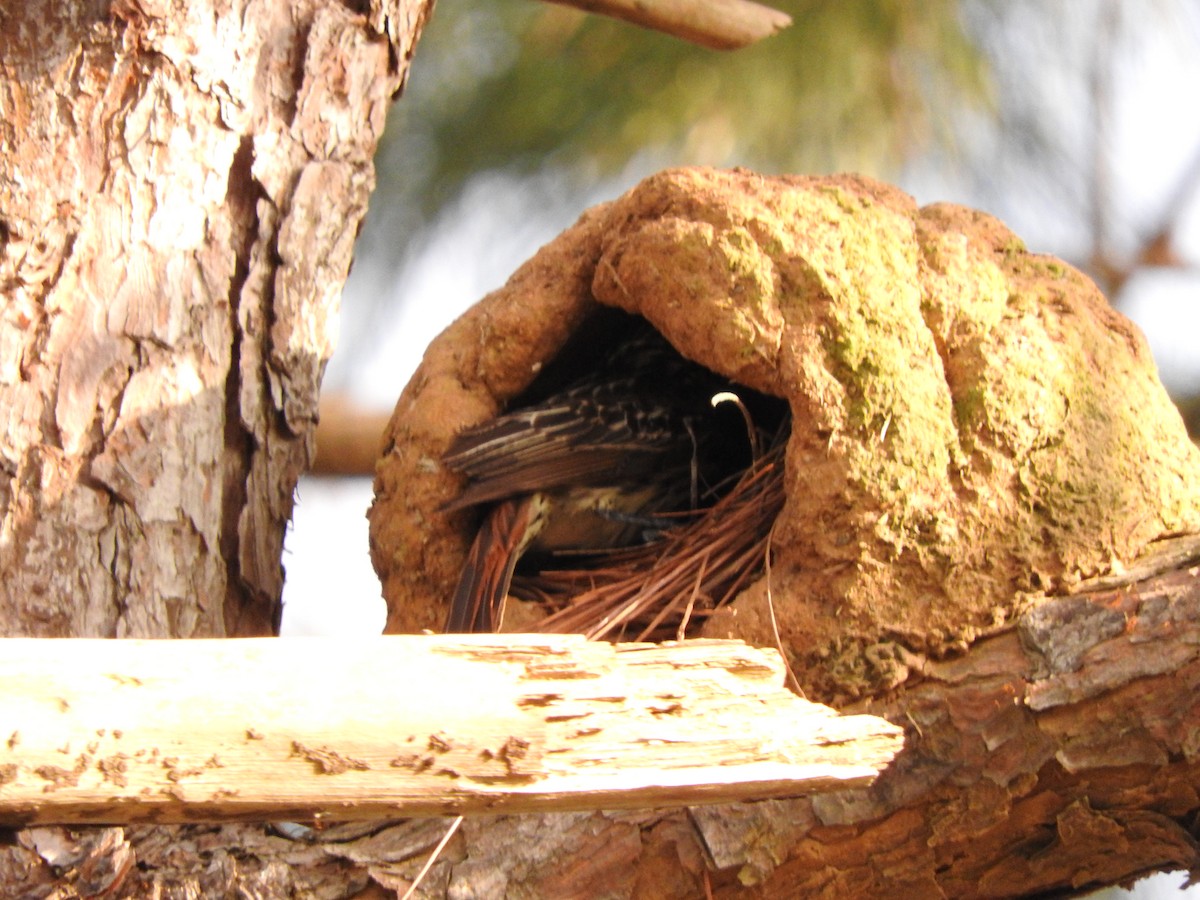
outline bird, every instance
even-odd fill
[[[720,480],[717,423],[710,400],[730,382],[685,359],[649,323],[636,319],[610,351],[599,354],[600,362],[558,389],[457,434],[442,457],[443,465],[467,479],[460,495],[442,507],[447,513],[483,505],[487,508],[469,549],[452,599],[444,630],[448,633],[489,632],[500,629],[504,605],[518,562],[525,558],[552,562],[564,555],[571,559],[656,539],[671,525],[666,514],[695,509],[710,486]]]

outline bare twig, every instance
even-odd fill
[[[785,669],[786,674],[792,688],[800,697],[807,697],[788,660],[787,653],[782,641],[779,629],[773,601],[771,562],[771,548],[774,541],[775,523],[773,523],[767,538],[766,545],[764,549],[764,574],[766,598],[772,631],[776,647],[780,653]]]
[[[410,900],[450,840],[461,825],[464,817],[460,815],[453,820],[447,830],[426,861],[403,896],[401,900]]]

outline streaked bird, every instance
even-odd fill
[[[452,602],[445,628],[446,632],[486,632],[498,630],[515,567],[523,557],[552,561],[565,555],[572,560],[657,538],[670,522],[663,514],[694,509],[726,471],[717,430],[728,418],[714,414],[710,399],[730,384],[703,367],[683,359],[649,324],[635,319],[628,332],[599,363],[556,392],[458,434],[442,459],[445,465],[468,479],[460,496],[443,508],[449,511],[490,503],[469,551]]]

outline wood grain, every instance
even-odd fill
[[[179,822],[314,818],[328,820],[460,813],[638,807],[800,795],[868,784],[901,747],[900,729],[875,716],[844,716],[787,692],[779,654],[733,641],[693,641],[670,645],[591,643],[577,636],[486,636],[150,641],[5,640],[0,668],[0,824]]]

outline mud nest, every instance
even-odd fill
[[[455,434],[494,416],[518,399],[603,306],[646,318],[682,355],[735,382],[786,403],[792,420],[784,464],[782,508],[771,532],[771,577],[756,576],[703,625],[703,634],[773,644],[772,611],[793,668],[807,688],[826,698],[877,692],[903,679],[923,654],[944,655],[1007,623],[1023,606],[1129,563],[1156,540],[1200,528],[1200,457],[1160,384],[1141,333],[1107,304],[1090,280],[1057,259],[1033,254],[996,219],[950,204],[921,208],[895,188],[860,177],[763,177],[750,172],[683,169],[656,174],[613,203],[593,208],[438,338],[397,404],[377,470],[375,503],[370,513],[372,554],[388,603],[390,632],[439,628],[477,517],[441,511],[462,484],[439,460]]]

